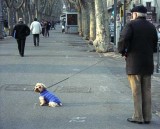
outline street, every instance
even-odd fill
[[[95,52],[89,52],[90,48],[86,42],[80,36],[73,34],[62,34],[59,26],[57,26],[56,30],[50,30],[50,37],[40,37],[40,47],[35,47],[33,43],[33,39],[32,35],[27,37],[24,55],[24,57],[19,56],[16,40],[13,38],[7,38],[1,41],[0,42],[0,129],[159,129],[160,125],[160,74],[155,73],[152,79],[153,118],[151,124],[135,124],[127,122],[127,118],[131,118],[133,111],[133,102],[129,85],[125,71],[125,61],[121,56],[112,54],[99,54]],[[64,106],[53,108],[39,105],[39,93],[34,93],[33,88],[37,82],[42,82],[47,86],[49,91],[54,92],[61,100]]]

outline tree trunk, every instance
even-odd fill
[[[0,39],[3,39],[4,38],[3,34],[3,30],[4,26],[3,25],[3,21],[2,8],[2,0],[0,0]]]
[[[83,36],[82,29],[82,16],[81,9],[78,13],[78,27],[79,35],[82,36]]]
[[[13,8],[8,8],[7,6],[8,18],[8,23],[9,31],[9,35],[13,34],[12,33],[13,27],[13,13],[12,15],[13,11]]]
[[[84,1],[80,0],[79,1],[80,6],[81,10],[82,22],[82,35],[84,39],[89,39],[89,24],[87,23],[88,19],[87,20],[88,14],[88,9],[86,8],[88,8],[86,3]]]
[[[106,52],[106,47],[105,43],[107,42],[106,38],[107,40],[106,36],[108,35],[106,35],[105,20],[104,21],[105,15],[103,15],[107,12],[104,12],[103,3],[103,2],[99,0],[95,0],[95,6],[96,22],[96,38],[93,43],[94,47],[95,47],[96,51],[101,53]]]
[[[83,18],[82,17],[83,21],[82,20],[83,28],[83,38],[87,40],[89,39],[89,25],[90,27],[89,22],[89,15],[88,10],[89,12],[88,7],[85,8],[84,6],[82,10],[83,10],[82,16]]]
[[[109,24],[109,16],[107,8],[107,0],[102,0],[103,3],[104,13],[105,11],[104,16],[105,31],[106,32],[105,35],[106,33],[105,38],[106,51],[108,52],[111,51],[114,51],[114,44],[111,43],[110,40]]]
[[[89,39],[92,44],[93,44],[94,39],[95,41],[96,33],[96,26],[95,13],[95,4],[93,0],[90,4],[89,2],[89,6],[90,18],[90,34]]]

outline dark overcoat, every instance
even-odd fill
[[[20,22],[16,25],[15,26],[13,30],[12,36],[17,39],[25,39],[30,33],[30,29],[27,25],[22,22]]]
[[[136,75],[149,75],[153,74],[154,69],[153,52],[155,48],[156,50],[158,39],[157,32],[155,26],[151,23],[148,21],[147,21],[145,17],[139,17],[134,20],[133,20],[126,24],[120,35],[120,38],[118,44],[118,50],[121,54],[126,56],[126,72],[129,76],[129,74]]]

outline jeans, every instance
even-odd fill
[[[39,34],[33,34],[33,36],[34,46],[39,46]]]

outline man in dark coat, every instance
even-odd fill
[[[13,30],[13,34],[12,32],[13,37],[17,40],[18,48],[20,56],[23,57],[24,55],[24,51],[26,38],[30,33],[30,28],[25,24],[23,22],[22,18],[19,18],[19,21],[17,25],[16,24]]]
[[[151,108],[151,75],[153,74],[154,68],[153,56],[153,52],[157,45],[158,39],[156,29],[154,25],[148,21],[147,22],[146,17],[147,9],[142,5],[133,8],[131,11],[133,19],[128,23],[125,26],[121,33],[120,38],[118,44],[118,51],[123,55],[121,56],[125,56],[126,62],[126,72],[128,76],[128,80],[129,80],[132,92],[134,104],[134,112],[132,118],[128,118],[127,121],[134,123],[142,124],[143,123],[149,124],[151,120],[152,115]]]

